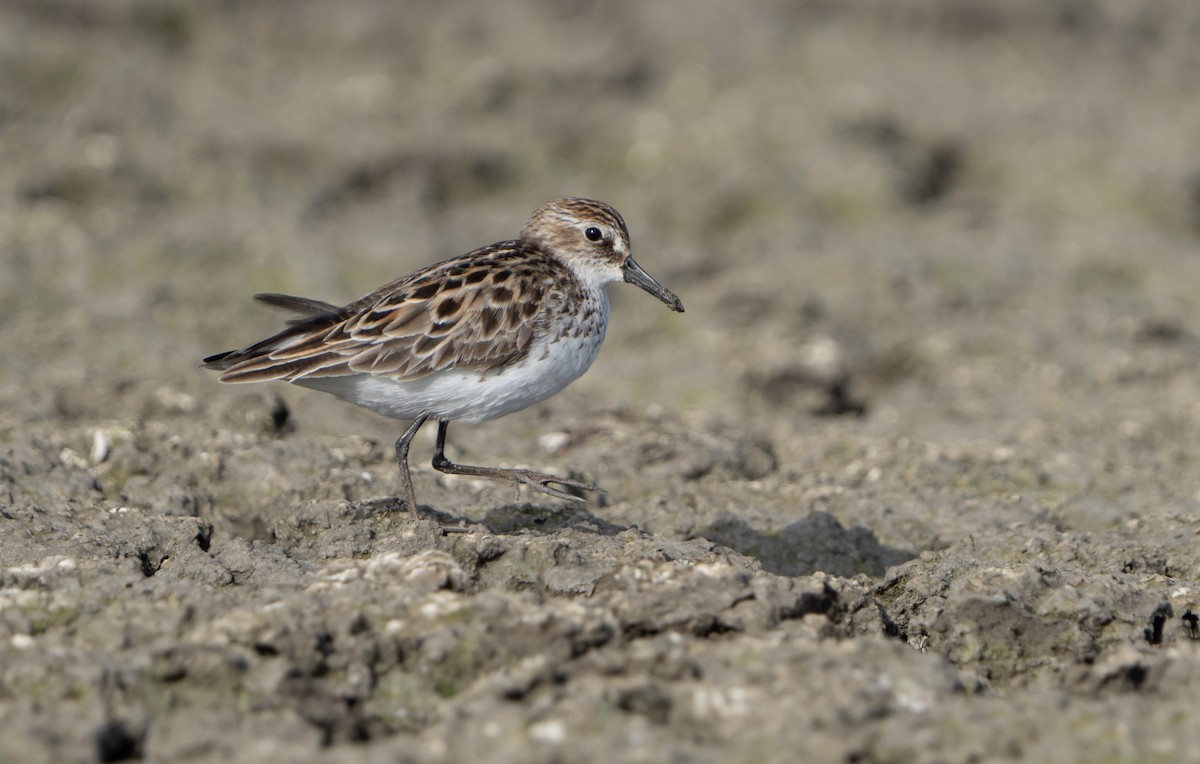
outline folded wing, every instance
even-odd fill
[[[541,252],[516,242],[503,242],[430,267],[391,284],[341,308],[315,300],[276,294],[258,296],[259,301],[300,314],[286,329],[253,345],[204,359],[204,367],[223,371],[221,382],[247,382],[277,379],[289,381],[367,373],[404,381],[452,368],[485,371],[512,363],[525,355],[544,324],[547,301],[560,293],[549,288],[565,268]]]

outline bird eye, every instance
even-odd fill
[[[602,240],[603,234],[600,228],[593,226],[585,228],[584,235],[589,241],[598,242]]]

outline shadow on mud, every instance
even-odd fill
[[[554,506],[525,503],[515,503],[497,507],[488,511],[484,517],[476,522],[495,534],[510,534],[523,531],[532,531],[543,535],[567,528],[580,528],[605,536],[612,536],[627,530],[626,526],[617,525],[594,515],[586,507],[577,505]]]
[[[851,577],[860,573],[875,577],[882,576],[888,568],[915,558],[917,554],[914,550],[890,547],[881,543],[869,529],[859,526],[847,529],[832,514],[817,511],[779,530],[766,533],[757,530],[744,520],[734,515],[727,515],[710,525],[698,530],[697,535],[727,546],[744,555],[757,558],[765,571],[786,576],[804,576],[819,571],[838,576]]]

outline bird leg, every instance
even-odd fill
[[[399,466],[404,484],[407,505],[410,512],[417,513],[417,506],[414,488],[408,464],[408,454],[411,441],[418,431],[428,418],[429,414],[423,414],[414,419],[408,430],[396,440],[395,445],[396,460]]]
[[[602,490],[596,486],[571,479],[559,477],[551,474],[516,468],[485,467],[457,464],[451,461],[443,454],[448,426],[448,420],[437,420],[439,425],[432,465],[436,470],[448,474],[507,479],[511,481],[519,493],[519,486],[523,484],[534,490],[561,499],[583,503],[583,498],[552,487],[548,484],[555,483],[578,490],[599,491]]]

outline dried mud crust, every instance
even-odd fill
[[[675,762],[1193,761],[1200,746],[1193,705],[1200,688],[1198,361],[1196,25],[1195,2],[991,3],[498,3],[490,14],[443,3],[54,2],[0,6],[0,647],[0,761]],[[249,294],[275,290],[343,302],[439,258],[514,235],[536,203],[570,194],[604,198],[625,214],[638,260],[687,302],[681,317],[636,290],[614,287],[610,333],[595,369],[551,402],[485,426],[452,428],[448,453],[470,464],[528,466],[604,487],[581,508],[431,470],[427,433],[412,444],[420,513],[402,511],[391,445],[403,426],[287,386],[226,389],[196,366],[204,355],[267,335],[280,318],[254,309]]]
[[[656,745],[703,761],[763,748],[769,757],[793,748],[830,758],[985,755],[985,740],[951,733],[956,725],[979,724],[1011,692],[1033,704],[1009,720],[1034,728],[1033,736],[1005,732],[1011,753],[1054,749],[1037,714],[1055,718],[1047,734],[1060,734],[1064,714],[1082,724],[1151,696],[1183,699],[1194,671],[1195,601],[1158,561],[1112,537],[1064,532],[1034,518],[974,530],[971,537],[922,554],[886,546],[864,527],[846,528],[825,508],[785,525],[732,509],[802,482],[773,463],[770,440],[723,426],[598,411],[547,441],[564,461],[617,478],[624,466],[594,458],[603,453],[643,454],[664,442],[687,444],[687,455],[661,459],[655,499],[626,499],[615,485],[604,508],[494,503],[508,487],[443,480],[438,503],[473,508],[455,516],[429,506],[413,517],[397,499],[368,495],[395,478],[386,445],[353,438],[333,446],[322,439],[209,431],[201,448],[184,447],[174,426],[146,422],[128,431],[108,425],[109,454],[97,465],[68,445],[97,441],[85,427],[36,437],[0,457],[6,481],[3,587],[5,751],[50,750],[65,759],[209,760],[263,755],[354,760],[365,749],[422,760],[553,758],[566,749],[584,759],[637,758]],[[304,464],[309,476],[281,495],[268,470]],[[210,493],[231,480],[246,493],[236,505]],[[922,734],[920,747],[905,742],[902,719]],[[663,531],[638,526],[637,518],[653,514]],[[823,563],[846,569],[841,576],[820,572]],[[169,474],[171,491],[155,484]]]

